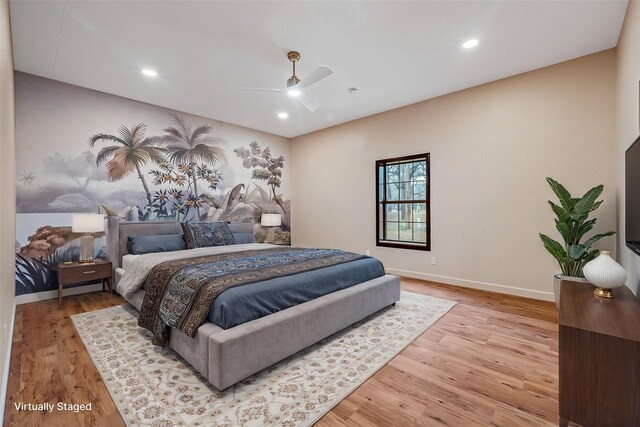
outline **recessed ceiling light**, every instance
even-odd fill
[[[301,92],[300,90],[295,89],[291,89],[287,91],[287,93],[289,96],[296,97],[300,96]]]
[[[150,77],[155,77],[159,74],[156,71],[151,69],[146,68],[141,70],[142,74],[143,74]]]
[[[463,43],[462,46],[463,48],[468,49],[472,48],[478,45],[479,41],[476,39],[470,39]]]
[[[284,112],[281,112],[277,113],[277,114],[280,119],[284,119],[288,118],[288,113]]]

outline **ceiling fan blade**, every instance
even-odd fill
[[[314,99],[302,93],[301,93],[298,98],[303,105],[311,112],[313,112],[317,110],[320,104]]]
[[[329,76],[333,74],[333,70],[326,66],[321,65],[316,67],[310,72],[299,81],[301,82],[294,86],[298,89],[308,87]]]
[[[264,91],[279,92],[283,92],[287,89],[282,89],[262,88],[256,88],[240,87],[236,87],[237,90],[250,91]]]

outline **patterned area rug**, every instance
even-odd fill
[[[381,368],[454,306],[454,302],[402,291],[402,298],[394,307],[388,308],[332,336],[221,392],[211,385],[170,348],[161,348],[151,344],[151,334],[137,326],[137,311],[129,304],[72,316],[73,323],[127,425],[134,426],[310,426]]]

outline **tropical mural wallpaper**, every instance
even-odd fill
[[[289,139],[278,136],[135,101],[22,73],[16,73],[16,98],[17,180],[16,295],[57,289],[57,263],[79,259],[79,235],[71,231],[73,213],[100,212],[110,216],[118,216],[124,221],[174,220],[181,221],[228,221],[253,223],[257,241],[284,244],[290,244],[290,208],[287,160],[289,152]],[[281,227],[260,227],[261,213],[279,213],[283,218]],[[96,235],[95,257],[105,257],[103,233]]]

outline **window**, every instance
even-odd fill
[[[376,161],[376,176],[377,208],[376,217],[377,229],[376,233],[378,246],[392,247],[421,250],[430,250],[430,188],[429,154],[416,155]]]

